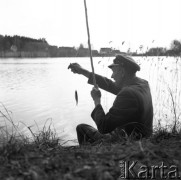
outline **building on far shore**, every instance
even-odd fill
[[[115,50],[112,50],[113,57],[114,56],[116,56],[118,54],[124,54],[124,52],[122,52],[119,50],[113,49]]]
[[[58,50],[58,57],[72,57],[76,56],[76,52],[77,52],[75,48],[73,47],[59,47]]]
[[[101,48],[99,52],[101,56],[107,56],[111,55],[112,52],[112,48],[108,48],[104,47],[105,48]]]
[[[77,52],[76,57],[89,57],[90,55],[89,49],[87,48],[82,47],[78,49],[77,48]],[[92,56],[95,56],[93,57],[98,56],[99,56],[99,54],[97,50],[91,50],[92,52]]]
[[[100,56],[116,56],[118,54],[124,54],[124,52],[120,52],[120,50],[110,48],[104,47],[105,48],[101,48],[99,54],[100,52]]]

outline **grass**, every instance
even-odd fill
[[[133,141],[129,139],[121,143],[100,143],[94,146],[88,145],[80,147],[76,146],[69,147],[65,147],[58,143],[57,142],[58,138],[50,135],[54,133],[52,132],[43,133],[41,132],[35,136],[42,141],[28,141],[28,139],[17,139],[13,137],[5,144],[0,149],[0,179],[6,179],[10,180],[19,179],[31,179],[36,180],[47,179],[102,179],[100,180],[109,179],[117,179],[120,175],[120,169],[119,164],[121,160],[128,161],[138,161],[140,164],[149,166],[154,165],[159,165],[163,162],[167,165],[177,165],[180,169],[181,162],[180,147],[181,137],[181,133],[173,134],[160,127],[150,139],[143,139],[139,141]],[[46,138],[50,137],[50,139]]]
[[[118,179],[121,173],[119,161],[138,161],[138,165],[146,165],[150,167],[153,165],[160,165],[161,162],[168,166],[175,165],[181,169],[181,157],[180,153],[181,145],[180,146],[181,138],[181,129],[179,128],[177,122],[177,129],[174,122],[173,125],[162,127],[160,122],[154,129],[153,136],[148,139],[142,139],[138,141],[134,141],[132,137],[125,136],[124,140],[120,140],[120,136],[117,136],[117,140],[113,143],[107,142],[102,142],[92,145],[88,144],[84,146],[72,146],[68,147],[64,146],[61,140],[57,135],[55,129],[52,128],[52,123],[50,123],[47,128],[46,123],[43,128],[36,133],[31,130],[31,127],[27,127],[32,134],[32,138],[26,137],[17,132],[18,129],[14,123],[13,124],[15,129],[13,134],[4,133],[4,135],[8,135],[8,138],[3,138],[8,140],[2,144],[0,148],[0,179],[12,180],[19,179],[17,180],[30,179],[35,180],[63,179],[67,180],[80,179],[89,179],[91,180],[98,179],[102,180],[107,179]],[[4,118],[10,118],[6,108],[6,116],[4,112]],[[139,170],[137,165],[135,172]],[[159,179],[159,173],[157,173],[157,179]]]

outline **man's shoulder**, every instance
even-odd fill
[[[134,95],[134,88],[130,86],[125,86],[127,87],[124,87],[121,89],[117,95],[118,96],[129,97]]]
[[[117,95],[120,96],[133,96],[137,95],[141,93],[141,94],[146,91],[146,92],[150,90],[150,88],[147,80],[139,78],[140,77],[135,77],[135,78],[131,80],[128,84],[120,89]]]
[[[132,91],[136,92],[143,91],[149,89],[150,89],[148,81],[144,79],[142,79],[138,77],[137,77],[131,82],[133,83],[131,83],[127,86],[125,88],[126,91]]]
[[[121,89],[117,95],[117,96],[132,97],[136,97],[144,92],[147,88],[147,86],[145,85],[139,85],[135,84],[137,85],[132,85],[126,86]]]
[[[135,77],[132,81],[133,82],[129,85],[148,85],[149,84],[148,81],[139,77]]]

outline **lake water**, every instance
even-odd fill
[[[90,58],[36,58],[34,59],[0,59],[0,102],[3,103],[7,110],[12,112],[11,116],[16,125],[18,123],[19,130],[28,136],[30,133],[27,127],[31,127],[32,131],[37,131],[38,129],[42,129],[45,124],[48,125],[52,124],[59,136],[66,140],[76,139],[76,133],[75,128],[80,123],[86,123],[96,127],[90,116],[94,106],[90,93],[92,86],[87,83],[87,78],[80,75],[74,74],[69,70],[67,68],[70,63],[77,62],[91,71]],[[149,81],[153,98],[154,112],[154,123],[155,125],[160,118],[163,124],[170,123],[172,122],[174,117],[171,97],[168,88],[171,90],[175,103],[175,107],[177,111],[178,120],[179,118],[181,99],[181,58],[165,57],[135,57],[135,60],[141,65],[141,71],[136,75]],[[111,63],[113,58],[105,57],[101,58],[93,58],[94,60],[95,72],[102,75],[111,78],[111,70],[106,66]],[[115,96],[102,90],[102,105],[106,113],[112,105]],[[5,121],[3,117],[0,120],[0,127],[12,124]],[[76,107],[75,94],[76,89],[78,93],[78,104]],[[7,113],[1,103],[0,108],[1,112]]]

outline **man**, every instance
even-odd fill
[[[153,118],[153,112],[152,99],[148,82],[140,78],[136,77],[136,72],[140,70],[140,66],[130,57],[125,55],[117,55],[112,64],[108,66],[113,72],[111,78],[113,78],[115,82],[99,75],[95,75],[96,81],[98,87],[116,95],[116,98],[112,106],[106,115],[101,105],[101,93],[98,88],[92,88],[91,95],[95,103],[95,107],[91,115],[92,119],[95,121],[98,130],[86,124],[81,124],[76,127],[79,144],[90,143],[94,143],[95,141],[109,137],[116,132],[116,133],[120,133],[120,129],[122,130],[129,136],[134,134],[139,135],[139,138],[144,137],[148,137],[152,134]],[[77,63],[73,63],[68,67],[75,73],[81,74],[88,78],[88,83],[93,84],[93,77],[92,73],[83,68]]]

